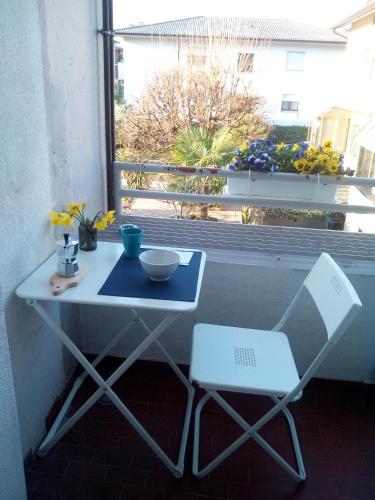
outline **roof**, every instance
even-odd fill
[[[343,27],[351,23],[359,20],[373,13],[375,13],[375,2],[372,2],[364,8],[356,12],[350,16],[344,19],[338,23],[333,26],[333,30],[338,28]]]
[[[328,29],[293,21],[288,19],[224,17],[208,17],[200,16],[163,22],[154,24],[134,26],[116,30],[116,35],[133,36],[191,37],[218,37],[248,39],[258,39],[278,41],[297,41],[314,43],[345,43],[345,38]]]

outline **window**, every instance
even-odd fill
[[[290,143],[306,140],[306,124],[321,114],[319,102],[334,102],[335,87],[314,85],[307,89],[302,81],[311,64],[308,45],[297,41],[286,44],[278,51],[280,78],[275,78],[273,59],[268,56],[268,44],[263,39],[243,37],[252,26],[255,32],[263,26],[248,19],[237,21],[235,33],[232,19],[205,17],[169,20],[151,19],[149,25],[131,24],[128,11],[124,10],[124,16],[116,20],[115,36],[109,38],[107,31],[114,32],[109,26],[104,33],[104,45],[110,42],[119,49],[108,51],[106,85],[114,81],[115,107],[109,99],[106,103],[108,114],[108,172],[108,198],[112,197],[114,206],[123,215],[144,216],[253,224],[284,225],[319,229],[326,227],[326,213],[336,198],[333,193],[328,204],[323,186],[330,186],[329,182],[322,184],[313,177],[294,176],[290,183],[275,184],[281,174],[273,177],[275,189],[268,207],[257,207],[262,183],[257,181],[258,172],[250,175],[247,171],[232,173],[240,167],[248,168],[232,156],[239,146],[248,143],[248,137],[258,138],[263,129],[268,129],[268,121],[277,125],[269,134],[276,143],[283,141]],[[362,196],[357,188],[334,180],[337,188],[337,202],[350,204],[352,191],[358,196],[358,206]],[[335,66],[337,55],[343,53],[343,46],[334,44],[322,59],[331,58],[332,65],[326,65],[325,78],[333,81],[337,76]],[[295,153],[289,155],[290,171],[294,172]],[[309,106],[305,110],[305,100],[301,88],[309,97]],[[304,195],[316,180],[311,196]],[[338,140],[335,133],[335,150],[341,150]],[[206,171],[205,166],[225,167]],[[236,130],[236,134],[226,134],[227,129]],[[321,126],[315,140],[320,141]],[[242,194],[249,199],[236,200]],[[363,183],[372,187],[375,181]],[[285,22],[285,30],[290,29],[290,24]],[[113,0],[103,0],[104,4],[110,4]],[[276,162],[267,166],[274,170]],[[144,15],[140,7],[140,19]],[[310,162],[305,168],[313,168]]]
[[[253,64],[254,54],[252,53],[239,53],[238,56],[237,68],[239,72],[247,73],[248,72],[252,72],[253,68]]]
[[[293,94],[283,94],[282,97],[281,107],[281,111],[288,111],[297,112],[299,109],[299,103],[297,99],[297,96]]]
[[[286,70],[291,71],[302,71],[304,70],[304,66],[305,52],[288,51],[287,53],[286,64]]]
[[[188,53],[187,60],[188,64],[194,66],[203,66],[206,62],[206,57],[205,55],[189,54]]]
[[[116,46],[115,45],[114,64],[114,68],[115,72],[114,77],[116,82],[123,79],[123,69],[124,55],[124,51],[122,47]]]
[[[360,147],[360,152],[358,161],[357,172],[357,176],[372,178],[375,177],[375,154],[369,150],[363,147]]]

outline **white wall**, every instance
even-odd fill
[[[251,46],[231,45],[221,49],[220,57],[230,61],[236,68],[238,52],[254,52],[254,66],[252,75],[242,75],[243,79],[253,78],[254,91],[265,99],[265,111],[270,122],[280,124],[310,124],[311,120],[330,105],[341,83],[341,69],[345,47],[341,45],[328,44],[273,42],[271,44],[258,42]],[[188,53],[205,54],[206,41],[186,42],[177,38],[124,37],[121,42],[124,49],[125,99],[132,104],[142,91],[145,85],[156,72],[170,68],[179,63],[185,63]],[[300,51],[306,53],[304,71],[286,71],[286,51]],[[298,94],[300,107],[298,112],[280,112],[282,94]],[[216,52],[217,49],[209,49],[209,53]]]
[[[199,304],[196,312],[181,316],[163,335],[160,340],[177,362],[189,364],[192,330],[194,323],[200,322],[266,329],[271,329],[279,319],[306,276],[307,271],[247,265],[207,262]],[[375,382],[375,363],[374,320],[375,300],[373,292],[375,284],[375,276],[348,275],[363,302],[363,310],[319,370],[318,375],[323,378]],[[308,296],[304,298],[283,330],[288,333],[300,373],[306,368],[312,357],[324,340],[324,331],[317,312],[308,300]],[[103,308],[81,307],[81,316],[83,330],[91,333],[83,337],[83,347],[88,352],[99,352],[129,316],[126,311]],[[133,331],[111,352],[115,356],[126,356],[142,338],[139,331]],[[162,315],[148,312],[143,315],[151,325],[155,325]],[[154,347],[144,354],[144,359],[160,359],[158,351]]]
[[[19,427],[15,398],[8,345],[2,304],[1,287],[0,289],[0,450],[2,450],[2,459],[0,463],[0,499],[15,500],[21,500],[26,498],[25,484],[22,463],[21,444],[20,440]]]
[[[53,251],[55,236],[48,219],[50,209],[61,209],[63,204],[71,200],[86,200],[93,211],[104,207],[103,132],[100,128],[101,97],[100,80],[100,39],[97,35],[99,3],[90,0],[16,0],[0,4],[0,34],[2,53],[0,60],[2,121],[0,132],[0,162],[2,181],[0,185],[0,214],[4,223],[2,236],[0,281],[3,289],[6,328],[12,364],[22,443],[23,456],[35,449],[45,433],[45,419],[56,397],[60,394],[72,372],[74,365],[71,358],[36,315],[34,310],[15,297],[15,288]],[[78,316],[73,314],[68,321],[77,341],[79,337]],[[51,306],[50,313],[60,322],[60,309]],[[2,450],[1,470],[8,451]]]
[[[348,40],[344,58],[341,82],[334,100],[334,105],[347,109],[362,113],[367,117],[366,123],[375,112],[375,99],[374,95],[375,77],[375,26],[372,21],[372,15],[360,22],[353,24],[352,28],[347,34]]]
[[[326,110],[335,95],[340,84],[341,72],[344,50],[344,46],[312,44],[299,44],[273,43],[269,49],[260,55],[259,60],[255,59],[254,64],[261,67],[255,68],[258,73],[255,83],[255,91],[260,95],[265,95],[267,102],[266,108],[269,117],[272,122],[283,125],[290,124],[303,124],[307,125],[320,113]],[[292,71],[286,70],[286,51],[296,51],[305,52],[304,71]],[[296,94],[300,103],[298,112],[286,111],[281,111],[282,94]]]

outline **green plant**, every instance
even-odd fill
[[[299,125],[289,126],[275,125],[267,132],[267,138],[271,140],[276,143],[288,143],[306,141],[308,133],[308,126],[297,126]]]
[[[235,145],[233,138],[229,129],[225,127],[221,129],[213,131],[201,126],[191,126],[181,131],[177,136],[175,141],[171,147],[171,161],[176,164],[202,167],[215,166],[221,166],[227,163],[232,156]]]
[[[146,190],[150,188],[152,181],[152,175],[142,172],[132,171],[123,171],[123,177],[126,181],[127,186],[129,189]]]
[[[174,164],[200,167],[217,166],[222,166],[228,161],[232,155],[234,144],[233,138],[230,132],[226,127],[219,130],[210,131],[205,127],[193,126],[185,129],[179,133],[171,148],[171,160]],[[225,180],[217,177],[195,176],[172,176],[167,185],[167,190],[171,190],[179,192],[202,194],[221,194],[225,185]],[[197,204],[174,202],[175,209],[180,217],[183,215],[183,208],[188,209],[189,213],[194,212],[195,208],[199,207],[202,219],[207,220],[208,216],[208,209],[210,205],[204,204]]]
[[[319,217],[323,219],[330,214],[330,212],[324,211],[319,211],[299,209],[291,209],[269,208],[263,208],[264,214],[272,218],[286,218],[295,222],[306,218]]]
[[[132,171],[122,171],[122,178],[126,183],[127,188],[132,189],[145,190],[149,189],[153,180],[155,176],[142,172]],[[122,148],[116,151],[116,160],[121,161],[131,161],[131,159],[127,157],[126,151]],[[132,198],[126,198],[126,206],[131,207],[132,202]]]

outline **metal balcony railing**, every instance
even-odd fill
[[[281,189],[280,198],[269,198],[257,196],[231,195],[207,195],[188,193],[145,190],[123,189],[122,184],[122,171],[131,171],[149,173],[158,173],[172,175],[191,175],[208,177],[231,178],[242,178],[251,180],[252,172],[238,172],[217,168],[206,168],[158,164],[119,162],[113,162],[114,171],[115,207],[118,213],[122,212],[121,197],[156,199],[168,201],[182,201],[195,203],[216,204],[230,204],[247,205],[259,207],[301,209],[368,214],[375,214],[375,205],[363,195],[363,204],[353,204],[343,201],[344,197],[334,202],[324,202],[312,199],[301,199],[283,198]],[[306,180],[306,176],[286,173],[265,173],[271,182],[279,182],[290,181],[295,182],[297,187],[299,183],[310,182],[312,176],[317,183],[321,182],[322,175],[310,176],[310,180]],[[362,187],[375,187],[375,179],[358,177],[343,176],[337,179],[337,184],[341,187],[349,186]]]

